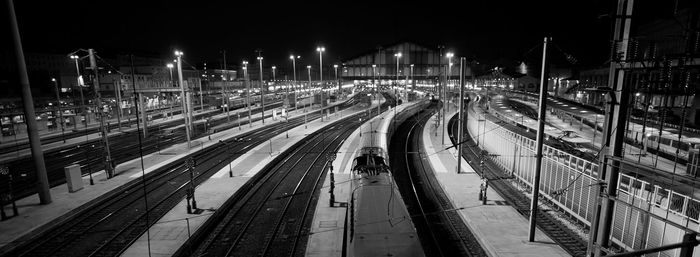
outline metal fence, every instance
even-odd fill
[[[680,242],[687,231],[700,231],[699,223],[700,215],[700,201],[687,196],[634,177],[627,174],[637,174],[632,170],[623,170],[620,174],[618,189],[618,203],[615,208],[611,240],[619,250],[642,249]],[[575,219],[589,227],[593,218],[597,197],[596,186],[598,165],[563,151],[544,145],[540,187],[540,193],[545,198]],[[535,167],[535,141],[504,128],[496,122],[483,118],[482,114],[471,111],[468,117],[467,129],[474,140],[480,139],[480,147],[488,152],[494,162],[507,172],[515,176],[519,183],[532,187]],[[670,250],[649,256],[678,256],[678,250]],[[694,256],[700,257],[697,247]]]

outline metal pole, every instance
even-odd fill
[[[325,48],[321,47],[316,49],[319,51],[319,58],[320,62],[319,69],[320,91],[320,95],[321,104],[320,102],[321,116],[321,121],[323,121],[323,101],[324,99],[323,94],[323,90],[324,84],[323,86],[322,71],[322,65],[323,67],[322,60],[322,55],[325,50]]]
[[[246,84],[246,88],[247,92],[246,97],[247,97],[248,115],[249,123],[249,127],[252,127],[252,112],[251,108],[252,108],[250,100],[250,83],[248,79],[247,68],[248,61],[243,61],[243,65],[244,65],[243,69],[244,73],[244,81]]]
[[[463,135],[463,119],[464,115],[463,112],[464,108],[463,103],[464,86],[465,80],[464,81],[465,58],[461,56],[460,61],[460,84],[459,98],[458,129],[458,136],[457,143],[458,141],[457,172],[458,175],[461,171],[461,161],[463,149],[463,143],[462,145]],[[477,124],[478,126],[478,121]]]
[[[606,156],[621,156],[626,132],[624,129],[614,129],[619,127],[624,128],[626,123],[627,109],[629,103],[630,87],[623,85],[625,74],[625,69],[618,69],[621,63],[626,59],[634,0],[619,0],[618,4],[613,41],[618,47],[612,48],[617,50],[612,52],[608,82],[611,92],[607,92],[610,101],[606,109],[607,116],[604,122],[604,130],[602,137],[601,153],[607,152]],[[599,194],[598,202],[591,226],[591,238],[589,238],[589,250],[594,251],[595,257],[603,254],[602,248],[608,248],[610,244],[611,227],[614,216],[615,203],[613,199],[617,198],[617,188],[620,166],[618,161],[609,163],[607,158],[603,157],[600,161],[598,174],[599,178],[598,189]],[[604,191],[608,197],[603,198]]]
[[[540,177],[542,165],[542,156],[544,136],[544,125],[546,113],[547,82],[548,70],[546,62],[547,46],[550,39],[545,36],[543,46],[543,51],[541,71],[540,92],[538,116],[538,127],[536,139],[536,158],[534,180],[533,182],[531,208],[529,223],[529,242],[534,242],[535,238],[538,200],[539,196]]]
[[[264,103],[265,91],[265,87],[263,83],[263,72],[262,65],[263,57],[261,56],[261,52],[262,51],[258,50],[258,56],[259,66],[260,76],[259,74],[260,81],[261,101],[261,110],[262,124],[266,123],[265,122],[265,108]]]
[[[77,55],[72,55],[71,58],[75,60],[76,69],[77,77],[76,79],[78,88],[79,88],[81,103],[81,107],[80,112],[83,117],[85,117],[85,105],[84,101],[83,88],[80,83],[80,73],[79,66],[78,62],[79,58]],[[87,119],[85,118],[86,119],[85,128],[86,130],[87,128]]]
[[[55,78],[51,78],[54,83],[56,90],[57,103],[57,107],[58,117],[60,121],[58,122],[61,127],[61,136],[64,143],[65,143],[64,131],[65,129],[63,125],[63,119],[61,107],[59,90],[57,82]]]
[[[52,202],[50,193],[47,173],[45,165],[43,152],[37,130],[34,106],[26,66],[19,30],[15,14],[13,0],[6,0],[8,14],[7,16],[11,25],[13,43],[16,59],[16,64],[18,71],[22,88],[22,96],[25,121],[27,124],[28,136],[31,148],[32,155],[36,169],[37,183],[36,185],[41,204],[48,204]]]
[[[97,100],[97,113],[99,113],[101,133],[104,144],[105,155],[105,169],[107,173],[107,177],[111,179],[114,175],[114,172],[111,161],[111,157],[109,139],[107,132],[106,126],[104,124],[104,114],[102,107],[101,94],[99,90],[100,85],[99,82],[99,71],[96,63],[96,59],[94,55],[94,49],[88,49],[91,66],[94,73],[93,80],[94,85],[93,86]]]
[[[118,79],[114,85],[114,86],[116,101],[116,105],[118,124],[118,130],[122,132],[122,125],[121,98],[121,83]]]
[[[225,89],[226,79],[222,79],[222,84],[221,88],[222,96],[222,106],[226,105],[227,121],[228,122],[230,122],[230,116],[229,111],[230,109],[229,98],[225,91]],[[227,68],[226,61],[226,50],[222,50],[223,54],[223,56],[222,75],[226,73],[226,66]]]
[[[140,93],[139,96],[139,101],[141,109],[141,113],[143,125],[143,137],[146,138],[148,137],[147,126],[148,122],[148,118],[146,110],[146,106],[144,93]]]
[[[182,62],[181,57],[183,53],[179,51],[175,51],[175,55],[177,56],[178,81],[178,82],[180,86],[181,93],[182,113],[183,118],[185,122],[186,134],[188,149],[191,148],[190,127],[188,124],[187,110],[186,101],[185,102],[186,97],[183,79],[182,72]]]
[[[294,107],[297,108],[297,97],[296,88],[297,80],[296,71],[296,67],[295,63],[296,57],[293,55],[289,57],[291,57],[293,65],[293,84],[292,84],[294,91]]]

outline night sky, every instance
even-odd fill
[[[474,57],[483,62],[496,63],[500,60],[538,62],[540,54],[530,50],[541,43],[543,36],[552,35],[558,48],[577,58],[578,65],[589,66],[603,65],[609,55],[610,15],[616,1],[595,0],[589,1],[458,1],[454,2],[424,1],[414,4],[407,1],[390,3],[375,1],[286,1],[278,3],[271,1],[65,1],[44,1],[22,0],[15,3],[25,51],[56,53],[67,53],[79,48],[94,48],[102,54],[129,53],[150,55],[167,59],[172,57],[172,49],[184,50],[187,61],[219,63],[222,50],[226,49],[228,64],[240,63],[242,59],[254,60],[255,49],[262,49],[267,64],[288,65],[288,55],[293,52],[302,56],[302,65],[311,60],[317,61],[316,45],[326,46],[324,61],[330,63],[370,51],[379,46],[406,40],[430,46],[444,45],[460,56]]]

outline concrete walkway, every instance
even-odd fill
[[[426,126],[423,131],[422,141],[424,148],[425,154],[429,156],[430,163],[439,182],[465,223],[473,233],[489,256],[571,256],[537,228],[536,235],[536,242],[528,242],[528,220],[521,215],[511,206],[500,204],[505,202],[503,198],[493,190],[488,191],[488,203],[484,206],[478,198],[481,180],[478,174],[468,165],[462,165],[464,173],[456,174],[457,160],[453,154],[444,154],[439,151],[446,152],[441,144],[441,135],[435,136],[436,126]],[[452,113],[446,117],[451,117],[456,113]],[[444,142],[450,142],[447,137]]]

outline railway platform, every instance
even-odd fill
[[[480,243],[483,249],[491,256],[571,256],[541,231],[537,228],[536,235],[536,242],[528,242],[528,220],[521,215],[511,206],[507,205],[502,196],[493,190],[488,190],[488,200],[485,206],[478,198],[481,181],[479,175],[468,165],[464,165],[465,160],[463,160],[463,170],[460,174],[456,173],[457,160],[456,155],[451,153],[445,154],[446,148],[452,145],[448,135],[444,135],[446,145],[442,144],[441,132],[435,133],[442,128],[428,125],[423,129],[422,142],[425,153],[429,158],[430,163],[439,182],[464,221]],[[456,111],[448,112],[447,117],[455,116]]]
[[[241,126],[241,130],[234,128],[213,134],[209,137],[203,137],[192,141],[192,147],[188,149],[187,143],[181,143],[154,153],[143,156],[143,170],[139,158],[118,165],[114,177],[108,180],[104,171],[94,172],[92,174],[94,185],[90,185],[88,176],[84,174],[83,179],[84,188],[76,192],[70,193],[65,183],[51,188],[52,203],[47,205],[40,205],[37,194],[17,200],[19,216],[0,223],[0,255],[9,250],[14,244],[28,239],[44,230],[46,225],[53,222],[60,222],[69,218],[82,210],[90,208],[91,204],[99,201],[104,198],[109,197],[110,193],[145,174],[158,169],[177,159],[202,150],[219,142],[264,126],[260,121],[255,121],[252,126]],[[300,115],[301,111],[292,111],[289,115],[296,116]],[[338,120],[331,114],[331,121]],[[272,119],[268,118],[268,124],[272,124]],[[279,119],[275,122],[285,122]],[[245,183],[237,179],[240,184]],[[343,114],[350,112],[346,110]],[[267,150],[268,145],[264,145]],[[181,209],[183,214],[185,209]]]
[[[205,182],[198,185],[196,189],[197,207],[205,211],[199,214],[186,214],[186,200],[184,199],[150,228],[150,239],[144,234],[124,252],[122,256],[146,256],[150,247],[151,256],[171,256],[185,243],[189,236],[195,232],[208,218],[213,212],[238,191],[240,187],[261,170],[274,158],[304,138],[309,134],[329,126],[340,126],[335,122],[346,116],[366,111],[366,108],[358,109],[353,108],[328,116],[329,119],[309,121],[308,126],[301,125],[290,130],[288,134],[280,134],[271,139],[268,143],[264,143],[252,148],[216,173]],[[321,194],[321,199],[317,206],[323,206],[328,201],[323,202],[323,197],[328,195],[324,190]],[[302,109],[290,113],[294,116],[302,115]],[[236,128],[234,135],[240,134]]]
[[[359,149],[361,141],[360,132],[360,128],[353,132],[339,148],[336,158],[332,164],[334,171],[335,188],[334,192],[335,198],[335,203],[331,208],[330,203],[330,194],[325,190],[320,194],[311,228],[306,250],[305,256],[319,256],[327,257],[343,255],[345,224],[347,206],[350,196],[351,184],[349,180],[351,177],[350,171],[355,153]],[[395,113],[392,108],[371,120],[391,120]],[[375,130],[384,125],[382,122],[374,122],[366,121],[364,126],[372,126],[371,130]],[[323,186],[324,189],[330,188],[330,176],[326,176]],[[396,111],[397,113],[411,105],[411,102],[397,107]]]

